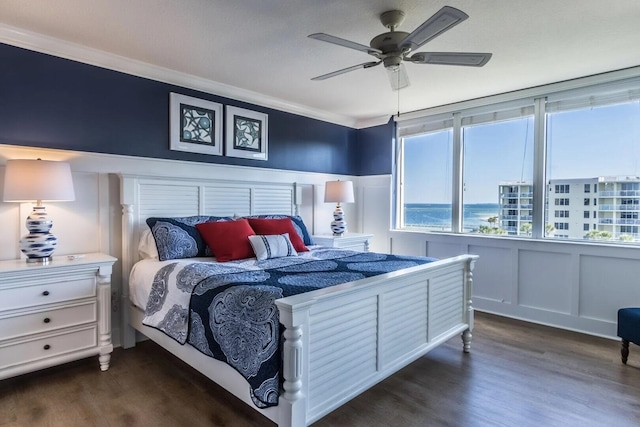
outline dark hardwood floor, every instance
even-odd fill
[[[640,347],[632,345],[628,365],[621,364],[619,342],[569,332],[485,314],[477,313],[471,354],[462,354],[460,338],[453,339],[317,422],[314,426],[602,426],[640,426]],[[220,388],[148,340],[129,350],[116,349],[108,372],[99,372],[96,357],[33,373],[0,381],[0,426],[269,426],[273,424]]]

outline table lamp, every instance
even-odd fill
[[[344,219],[344,212],[341,206],[341,203],[354,203],[354,194],[352,181],[326,181],[324,202],[333,202],[338,203],[333,213],[334,221],[331,222],[331,229],[334,236],[340,236],[346,231],[347,225]]]
[[[4,184],[3,201],[8,202],[36,202],[33,212],[26,218],[26,226],[29,233],[20,240],[20,249],[27,257],[27,263],[48,263],[57,244],[57,238],[50,232],[53,222],[48,216],[41,201],[75,201],[75,196],[70,167],[68,163],[54,161],[40,160],[16,159],[6,161]]]

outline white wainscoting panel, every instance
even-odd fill
[[[372,177],[361,177],[358,179],[359,187],[357,204],[358,208],[358,215],[360,227],[359,232],[365,232],[365,230],[375,230],[374,235],[370,243],[370,251],[375,252],[387,253],[390,251],[389,244],[390,240],[389,231],[389,225],[385,228],[376,226],[389,221],[389,217],[391,209],[390,176],[374,176]]]
[[[518,304],[523,306],[571,314],[572,288],[572,258],[570,254],[556,253],[551,253],[529,250],[520,250],[518,260],[519,283]]]
[[[460,244],[454,242],[450,243],[437,241],[439,242],[427,242],[426,253],[427,256],[442,259],[459,255],[460,253],[465,252],[465,248],[460,246]]]
[[[487,299],[503,303],[510,303],[514,301],[514,290],[513,286],[514,280],[513,250],[508,248],[490,247],[478,245],[469,245],[468,251],[472,254],[479,255],[482,262],[477,262],[473,272],[475,281],[480,280],[483,286],[475,286],[474,295]]]
[[[640,301],[640,259],[630,259],[583,255],[580,259],[580,281],[579,316],[600,320],[611,321],[618,309]],[[612,290],[618,291],[613,294]]]

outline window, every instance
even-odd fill
[[[531,222],[533,189],[531,184],[533,165],[533,117],[514,119],[487,123],[473,124],[473,118],[466,121],[470,123],[462,128],[462,139],[464,144],[463,232],[520,235],[522,222]],[[529,235],[525,226],[522,235]]]
[[[590,227],[589,228],[589,224],[583,224],[583,231],[589,231]]]
[[[615,91],[605,96],[586,96],[582,95],[560,99],[562,95],[549,96],[546,106],[547,114],[547,181],[570,180],[583,186],[585,193],[594,193],[593,197],[583,197],[583,206],[597,206],[599,210],[593,210],[593,218],[597,218],[597,223],[588,226],[594,230],[570,230],[568,234],[570,239],[584,239],[586,231],[597,241],[608,240],[621,241],[621,234],[635,234],[629,231],[623,231],[623,227],[630,224],[620,224],[621,217],[619,212],[635,200],[640,204],[640,196],[626,196],[626,191],[635,191],[636,184],[640,190],[640,181],[637,177],[639,172],[640,152],[637,145],[640,138],[640,103],[636,101],[629,101],[629,91],[617,101]],[[607,148],[602,149],[604,140]]]
[[[633,235],[634,243],[640,245],[640,237],[627,227],[640,227],[626,222],[638,219],[621,217],[621,212],[640,211],[640,150],[637,143],[640,139],[640,77],[623,76],[621,80],[578,87],[555,83],[562,89],[551,93],[551,86],[535,88],[522,93],[523,99],[514,99],[514,94],[487,97],[506,101],[489,105],[480,100],[439,107],[433,115],[420,117],[418,112],[397,120],[395,226],[462,232],[492,232],[537,238],[554,238],[583,239],[594,230],[599,241],[610,235],[613,240],[629,241],[627,235]],[[413,203],[424,209],[444,209],[442,215],[450,215],[442,224],[428,220],[428,212],[416,220]],[[580,211],[593,229],[585,233],[576,221],[572,227],[559,219],[579,219]],[[445,140],[439,144],[423,143],[420,149],[413,147],[413,140],[436,140],[439,134]],[[570,203],[571,186],[575,197]],[[544,186],[539,192],[534,185]]]
[[[402,143],[403,169],[402,185],[404,206],[403,225],[409,228],[419,228],[434,231],[452,231],[452,184],[451,179],[452,159],[452,130],[443,131],[405,138]]]

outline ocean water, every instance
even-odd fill
[[[452,210],[451,205],[445,204],[405,204],[405,226],[410,227],[424,227],[433,230],[439,230],[446,231],[451,229],[451,220]],[[482,203],[480,204],[465,204],[463,207],[463,229],[466,231],[476,230],[480,225],[489,225],[487,219],[491,217],[499,215],[499,205],[492,203]]]

